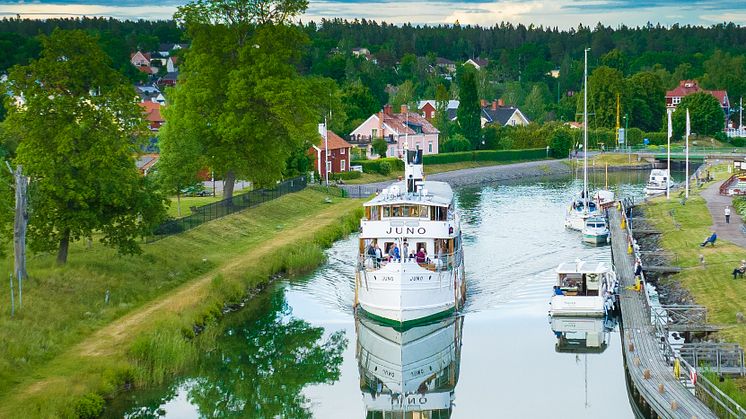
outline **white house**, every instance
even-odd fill
[[[512,126],[529,125],[529,120],[517,107],[509,106],[504,106],[502,99],[491,102],[491,104],[482,104],[481,121],[481,126],[484,127],[488,125]]]
[[[376,138],[384,139],[388,146],[386,157],[401,157],[404,153],[404,143],[408,144],[409,149],[422,149],[424,154],[438,154],[438,139],[439,131],[421,115],[415,112],[410,112],[407,105],[402,105],[400,113],[394,114],[390,105],[386,105],[382,112],[374,114],[365,121],[350,134],[349,143],[361,149],[364,149],[368,158],[373,159],[380,157],[373,151],[372,143]]]

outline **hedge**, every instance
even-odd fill
[[[391,157],[387,158],[381,158],[373,160],[355,160],[351,162],[351,165],[358,165],[362,166],[364,173],[382,173],[381,164],[383,162],[388,162],[391,170],[404,170],[404,164],[403,160],[396,158]]]
[[[330,179],[337,180],[344,180],[357,179],[361,177],[363,173],[356,171],[350,171],[346,172],[330,173]]]
[[[548,156],[546,148],[539,148],[537,149],[513,150],[485,150],[461,152],[424,155],[423,162],[425,165],[432,164],[443,164],[470,161],[511,161],[534,160],[544,159]]]

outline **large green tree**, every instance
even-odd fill
[[[710,58],[704,62],[704,69],[705,73],[702,79],[702,87],[714,90],[726,90],[729,96],[735,101],[746,93],[746,56],[742,55],[732,55],[717,49]]]
[[[448,90],[444,84],[438,84],[435,95],[436,107],[436,111],[434,121],[433,120],[435,126],[439,131],[439,139],[444,142],[449,139],[450,135],[451,122],[448,113],[448,105],[450,98]]]
[[[619,94],[624,104],[625,81],[623,75],[619,70],[604,66],[600,66],[594,70],[588,79],[588,99],[589,127],[598,128],[612,128],[616,126],[617,98]],[[583,93],[578,96],[578,114],[582,116],[583,106]]]
[[[298,72],[301,49],[307,42],[306,36],[296,27],[287,24],[306,9],[308,2],[299,0],[224,0],[208,1],[198,0],[180,8],[176,16],[186,27],[192,43],[181,69],[179,83],[172,94],[172,108],[166,123],[174,122],[183,129],[174,133],[172,141],[195,141],[201,144],[201,153],[208,165],[225,178],[224,199],[232,198],[235,179],[240,177],[259,185],[270,185],[282,177],[286,162],[292,153],[305,144],[318,138],[316,123],[320,121],[319,103],[330,103],[327,94],[319,95],[318,81],[301,77]]]
[[[459,70],[458,78],[460,103],[457,112],[457,121],[461,134],[468,139],[474,149],[476,149],[480,141],[481,127],[481,114],[480,101],[477,94],[476,77],[476,70],[469,66],[462,66]]]
[[[686,110],[689,108],[691,128],[691,132],[700,135],[713,135],[723,129],[725,117],[723,110],[716,98],[708,93],[701,92],[688,95],[683,98],[673,114],[672,118],[674,137],[679,138],[685,135],[686,123]]]
[[[630,121],[630,126],[635,127],[647,132],[659,131],[666,112],[665,103],[665,89],[659,76],[653,72],[641,72],[632,76],[628,81],[628,105],[626,111],[629,115]]]
[[[29,64],[11,69],[8,84],[14,96],[24,98],[10,106],[5,127],[20,140],[16,152],[16,162],[22,164],[33,185],[28,233],[32,248],[38,250],[58,250],[57,263],[66,263],[70,242],[99,233],[103,244],[115,247],[122,253],[135,253],[139,251],[137,239],[163,217],[164,201],[154,191],[148,180],[140,175],[135,164],[135,157],[139,152],[147,131],[133,89],[119,73],[111,68],[109,59],[100,48],[94,38],[81,31],[55,30],[50,37],[42,37],[43,50],[40,57]]]

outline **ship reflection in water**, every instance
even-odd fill
[[[594,354],[599,354],[605,351],[609,343],[611,333],[616,326],[616,320],[610,317],[606,318],[574,317],[551,317],[550,320],[552,330],[557,338],[555,349],[557,353]]]
[[[460,360],[463,317],[452,316],[435,322],[403,329],[381,324],[364,316],[356,316],[357,343],[356,354],[359,370],[361,388],[368,418],[430,418],[450,418],[454,400],[454,391],[458,381]]]

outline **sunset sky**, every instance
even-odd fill
[[[613,26],[624,24],[631,26],[640,26],[648,23],[709,25],[724,22],[746,25],[746,1],[723,0],[707,1],[685,0],[565,0],[547,1],[525,0],[497,0],[493,1],[473,0],[454,1],[436,0],[425,1],[387,0],[374,2],[366,0],[336,0],[312,1],[306,14],[301,18],[305,21],[339,17],[350,19],[363,18],[400,24],[408,22],[416,24],[452,24],[457,20],[462,24],[490,25],[502,21],[558,27],[564,29],[582,24],[594,26],[598,22]],[[169,0],[149,3],[138,0],[71,0],[43,0],[12,2],[0,0],[0,16],[12,16],[19,14],[25,17],[76,16],[112,16],[118,18],[136,18],[157,19],[170,18],[176,7],[185,2]]]

